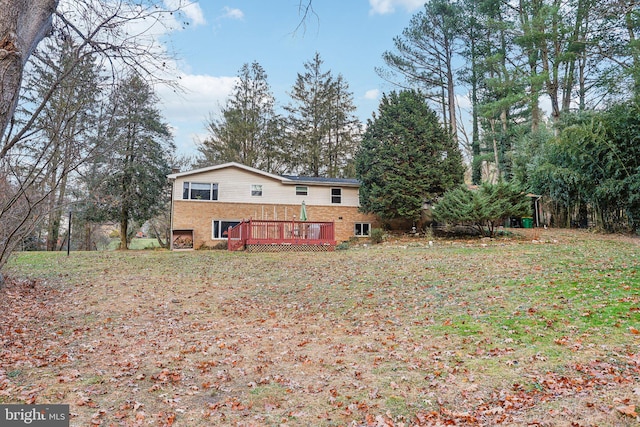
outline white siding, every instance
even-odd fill
[[[342,206],[359,206],[358,188],[349,187],[330,186],[301,184],[284,184],[279,180],[233,167],[229,167],[211,171],[183,176],[174,179],[174,200],[182,200],[183,182],[218,183],[218,202],[241,203],[278,204],[300,204],[304,200],[306,205],[326,206],[340,206],[331,202],[331,188],[342,188]],[[262,185],[262,197],[251,196],[251,186],[255,184]],[[306,186],[309,193],[305,196],[296,196],[296,186]],[[215,203],[215,201],[203,201],[200,203]]]

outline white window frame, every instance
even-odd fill
[[[254,197],[262,197],[263,193],[263,185],[261,184],[251,184],[251,196]]]
[[[219,187],[218,183],[194,182],[188,181],[183,182],[182,196],[182,200],[201,201],[217,201],[219,196]],[[193,197],[193,192],[197,190],[193,188],[194,184],[202,186],[209,186],[209,197],[208,199]],[[185,199],[185,192],[187,196]]]
[[[371,224],[366,222],[356,222],[354,225],[354,235],[357,237],[370,237],[371,235]],[[358,227],[360,227],[360,234],[358,234]],[[364,232],[364,228],[366,228],[366,233]]]
[[[229,223],[234,223],[232,226],[239,224],[242,220],[224,219],[212,219],[211,226],[211,236],[212,240],[225,240],[228,238],[225,234],[228,229]],[[219,236],[216,237],[216,228],[219,232]],[[223,228],[223,223],[227,223],[225,228]],[[217,223],[217,228],[215,224],[215,223]]]
[[[308,187],[306,186],[295,186],[296,196],[307,196],[308,194]]]
[[[335,188],[331,188],[331,203],[334,204],[341,204],[342,202],[342,188],[337,188],[333,187]],[[334,194],[334,190],[338,192],[338,194]]]

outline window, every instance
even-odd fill
[[[236,220],[221,220],[214,219],[212,222],[212,239],[227,239],[227,232],[229,227],[233,227],[239,224],[242,221]]]
[[[304,186],[296,186],[296,195],[299,196],[307,196],[308,194],[308,187]]]
[[[332,188],[331,191],[331,203],[338,204],[342,203],[341,202],[341,189],[339,188]]]
[[[368,223],[355,223],[355,227],[354,232],[355,236],[370,236],[370,224]]]
[[[185,200],[218,200],[218,184],[214,183],[206,183],[188,182],[184,182],[183,187],[183,194],[182,198]]]
[[[261,197],[263,193],[262,192],[262,185],[251,185],[251,196]]]

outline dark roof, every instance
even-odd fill
[[[338,178],[318,177],[298,176],[286,175],[282,175],[283,178],[293,181],[297,183],[319,184],[332,185],[339,185],[360,186],[360,183],[358,179],[348,178]]]

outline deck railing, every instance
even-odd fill
[[[253,220],[244,220],[234,227],[230,227],[227,233],[228,239],[228,249],[232,251],[243,248],[247,245],[335,245],[335,231],[333,222],[295,221],[261,220]]]

